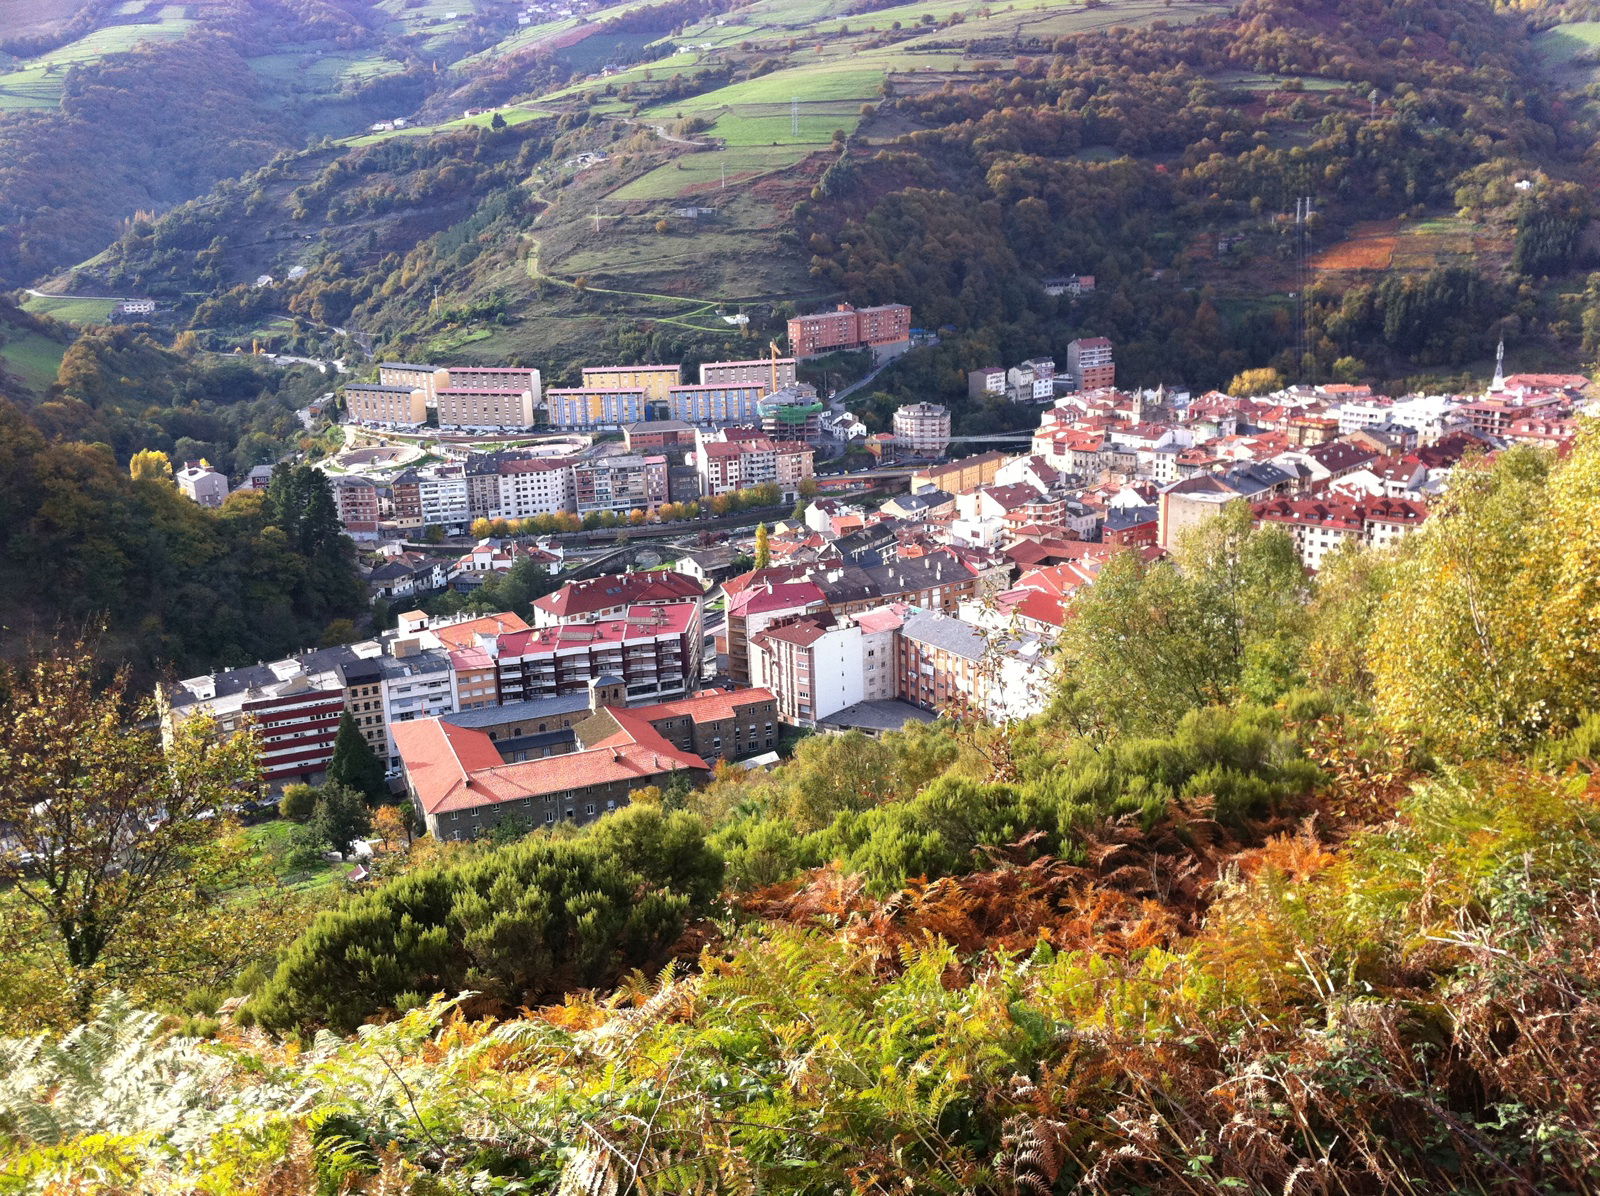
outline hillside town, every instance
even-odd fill
[[[951,442],[949,410],[927,401],[901,407],[873,459],[902,467],[843,479],[849,490],[821,494],[812,459],[832,442],[868,439],[796,379],[794,357],[704,363],[692,385],[671,365],[586,368],[581,390],[539,392],[538,371],[382,364],[379,383],[346,386],[347,418],[364,427],[419,427],[432,411],[443,428],[533,427],[535,409],[549,413],[554,435],[490,452],[463,441],[441,463],[398,471],[386,484],[361,475],[332,477],[340,519],[351,538],[375,543],[367,580],[373,597],[415,606],[446,590],[469,593],[526,561],[555,588],[533,602],[531,622],[509,612],[437,616],[412,608],[371,639],[185,680],[165,694],[169,721],[209,714],[223,733],[254,726],[269,786],[319,779],[346,709],[425,827],[445,839],[471,838],[512,817],[538,825],[595,819],[643,786],[704,782],[722,763],[768,767],[794,734],[856,730],[873,735],[941,717],[1005,724],[1041,712],[1055,686],[1055,644],[1074,599],[1119,552],[1157,560],[1235,501],[1247,504],[1256,524],[1283,527],[1310,573],[1346,544],[1386,547],[1420,528],[1460,462],[1525,442],[1562,448],[1590,399],[1583,375],[1497,374],[1482,394],[1385,396],[1359,385],[1292,386],[1261,396],[1116,389],[1113,345],[1095,338],[1072,343],[1065,370],[1043,358],[970,372],[969,392],[1037,406],[1039,417],[1025,450],[944,458]],[[563,538],[578,529],[657,522],[686,505],[747,492],[790,512],[661,544],[657,567],[596,574]],[[176,480],[195,501],[213,506],[227,496],[226,479],[191,465]],[[457,532],[490,529],[462,547],[409,544],[425,527]],[[271,471],[256,471],[244,485],[267,485]]]

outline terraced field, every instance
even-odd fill
[[[109,54],[127,51],[146,41],[181,37],[197,23],[183,14],[187,11],[182,6],[168,6],[158,10],[157,19],[104,27],[58,49],[25,61],[16,69],[0,74],[0,109],[49,108],[59,105],[66,70],[73,64],[94,61]]]
[[[55,297],[29,294],[21,301],[24,309],[37,315],[47,315],[66,323],[78,324],[105,323],[119,300],[113,299]]]

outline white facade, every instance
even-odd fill
[[[502,473],[499,477],[500,502],[498,518],[516,519],[574,511],[572,474],[569,465],[540,462],[541,468],[531,470]]]
[[[386,661],[383,685],[384,716],[386,729],[390,729],[395,723],[430,718],[456,710],[454,670],[448,667],[448,659],[441,668],[437,661],[424,657],[413,660],[402,658]],[[387,747],[390,767],[398,767],[400,762],[398,752],[390,730]],[[395,648],[404,651],[404,639],[396,641]]]
[[[175,480],[179,490],[187,497],[199,505],[208,508],[220,508],[229,494],[229,484],[226,476],[201,465],[189,465],[175,474]]]
[[[938,404],[917,403],[899,407],[893,415],[893,431],[897,444],[914,455],[927,457],[942,456],[949,444],[951,432],[951,418],[948,409]]]
[[[1431,446],[1450,431],[1466,426],[1467,420],[1454,412],[1460,401],[1450,396],[1413,396],[1390,403],[1377,398],[1346,403],[1337,410],[1340,436],[1348,435],[1363,428],[1389,423],[1416,431],[1421,446]]]
[[[809,726],[866,697],[862,628],[849,624],[829,629],[802,645],[777,637],[758,645],[753,642],[749,653],[752,685],[773,690],[781,714],[798,725]]]
[[[465,475],[428,475],[419,478],[419,496],[423,526],[436,525],[447,528],[466,525],[470,520],[469,485]]]

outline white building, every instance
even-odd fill
[[[920,402],[899,407],[893,415],[893,431],[898,446],[904,451],[916,456],[927,457],[942,456],[949,445],[951,433],[951,417],[947,408],[936,404]]]
[[[229,493],[229,484],[226,476],[213,470],[203,462],[190,462],[175,475],[176,484],[182,493],[200,506],[216,509],[222,506]]]
[[[1363,428],[1392,424],[1416,431],[1420,446],[1431,446],[1449,432],[1467,426],[1468,421],[1455,411],[1463,400],[1445,395],[1418,396],[1396,400],[1369,398],[1346,403],[1337,409],[1340,436],[1345,436]]]
[[[465,475],[459,472],[422,475],[419,479],[419,497],[424,527],[435,525],[448,529],[465,527],[470,521],[469,485]]]
[[[569,512],[575,509],[570,461],[563,459],[529,459],[502,463],[499,476],[500,503],[497,518],[520,519],[547,514]]]

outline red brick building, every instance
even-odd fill
[[[907,305],[893,304],[857,309],[848,304],[840,304],[835,311],[797,317],[788,321],[788,335],[791,351],[800,359],[836,351],[864,348],[885,349],[909,344],[912,311]]]
[[[1079,390],[1093,390],[1113,387],[1115,383],[1115,371],[1112,342],[1106,337],[1079,338],[1069,343],[1067,357],[1067,372],[1073,379]]]

